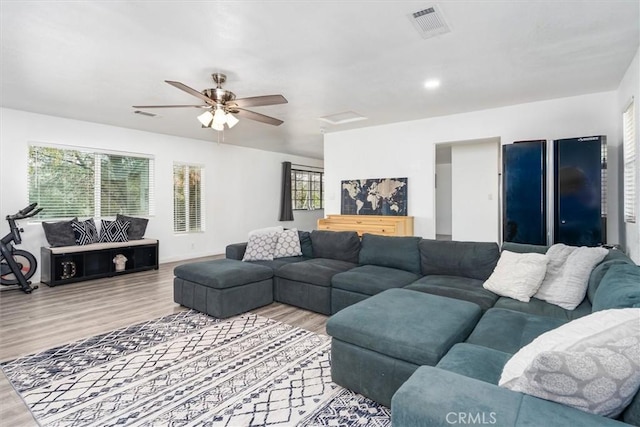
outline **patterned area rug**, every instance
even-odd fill
[[[186,311],[132,326],[4,363],[1,368],[42,426],[50,426],[296,426],[390,426],[390,409],[330,382],[330,338],[256,315],[248,314],[225,320],[218,320],[194,311]]]

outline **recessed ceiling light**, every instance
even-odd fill
[[[436,79],[429,79],[431,80],[427,80],[424,84],[424,87],[428,89],[434,89],[439,87],[440,85],[440,80]]]

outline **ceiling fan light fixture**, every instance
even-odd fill
[[[200,122],[201,122],[203,126],[208,127],[209,127],[214,119],[214,115],[208,110],[202,114],[197,117]]]
[[[214,114],[213,115],[213,123],[217,124],[221,126],[226,122],[226,114],[222,108],[217,108]]]
[[[211,128],[217,131],[223,131],[224,129],[224,124],[219,124],[214,121],[211,124]]]
[[[226,122],[229,128],[231,128],[235,126],[239,121],[237,118],[230,113],[227,113],[226,116]]]

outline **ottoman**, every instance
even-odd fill
[[[390,289],[346,308],[335,314],[327,321],[326,331],[332,337],[331,358],[331,370],[333,382],[357,392],[389,408],[393,394],[414,372],[421,365],[435,366],[453,345],[465,340],[481,317],[481,308],[475,303],[404,289]]]
[[[273,270],[265,266],[229,259],[219,259],[210,261],[198,262],[181,265],[174,269],[174,301],[183,306],[208,314],[217,318],[224,318],[236,315],[269,304],[273,302]]]

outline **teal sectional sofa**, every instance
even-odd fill
[[[541,425],[640,425],[640,399],[637,395],[618,421],[592,415],[567,406],[505,389],[497,386],[503,367],[513,354],[541,334],[575,319],[606,308],[640,307],[640,269],[621,251],[614,249],[592,270],[586,299],[573,311],[533,298],[526,303],[499,296],[481,287],[496,266],[502,250],[546,253],[547,247],[506,243],[499,247],[496,243],[438,241],[416,237],[388,237],[365,234],[361,239],[353,232],[299,232],[303,256],[264,261],[241,262],[247,243],[230,244],[226,250],[226,268],[241,269],[248,263],[268,268],[273,277],[259,270],[261,285],[272,286],[272,301],[264,288],[253,304],[257,306],[278,301],[332,316],[327,323],[327,332],[333,336],[332,375],[335,382],[391,407],[393,426],[483,425],[518,426]],[[208,280],[190,274],[189,264],[176,269],[175,292],[177,303],[212,314],[197,299],[205,299],[211,304],[221,280]],[[461,324],[437,311],[439,306],[461,313]],[[419,336],[423,330],[432,330],[434,322],[438,324],[435,334],[427,339]],[[231,301],[230,305],[244,311],[251,309]],[[208,271],[215,273],[218,267],[211,263]],[[408,354],[393,349],[413,348]],[[234,286],[243,286],[236,280],[226,280]],[[236,292],[251,301],[246,293]]]

